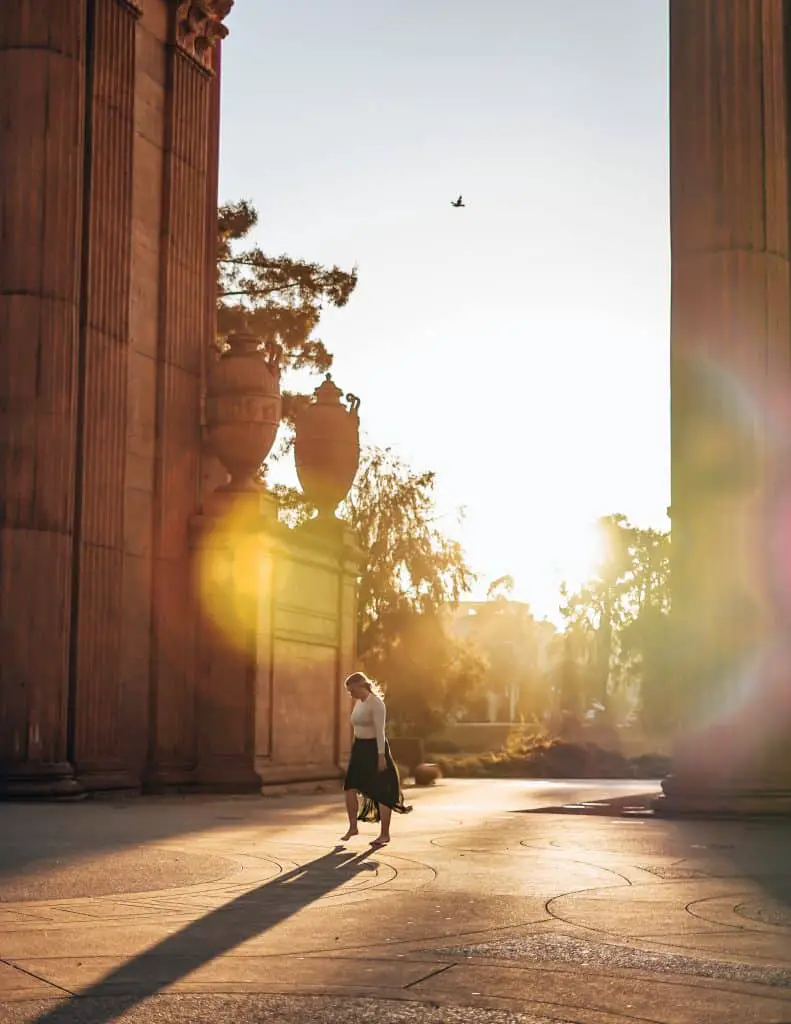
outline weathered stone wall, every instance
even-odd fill
[[[272,569],[271,669],[268,681],[270,734],[256,750],[258,771],[265,781],[276,782],[288,779],[326,777],[347,762],[350,744],[349,701],[342,687],[344,678],[354,670],[357,566],[353,547],[324,546],[295,538],[289,546],[283,546]]]
[[[348,532],[338,530],[327,536],[307,528],[293,533],[278,525],[270,511],[242,528],[236,516],[215,511],[193,520],[195,593],[197,598],[199,627],[198,762],[196,777],[201,784],[235,789],[340,778],[350,750],[349,702],[342,683],[355,666],[356,585],[360,555]]]

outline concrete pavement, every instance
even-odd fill
[[[428,790],[409,790],[415,813],[394,821],[394,843],[373,854],[367,847],[373,827],[349,844],[339,843],[345,824],[338,793],[304,797],[218,799],[188,798],[110,800],[72,805],[0,805],[0,1021],[9,1024],[69,1024],[281,1021],[484,1022],[611,1024],[637,1020],[669,1024],[778,1024],[791,1021],[791,824],[780,822],[668,821],[627,811],[659,787],[641,782],[450,781]],[[586,814],[586,802],[616,798],[628,810]]]

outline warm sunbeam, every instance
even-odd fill
[[[497,538],[479,536],[484,531],[471,516],[459,533],[463,543],[474,550],[481,550],[485,541],[494,552],[494,559],[482,574],[475,592],[476,599],[483,599],[491,582],[502,574],[501,567],[507,567],[514,580],[513,598],[530,604],[538,618],[546,617],[560,626],[559,602],[560,586],[565,583],[571,591],[577,590],[598,571],[607,554],[606,538],[599,525],[598,519],[576,519],[561,513],[553,516],[551,510],[542,510],[542,514],[535,514],[523,524],[509,521],[503,524]]]
[[[654,1024],[791,1024],[791,46],[788,0],[452,0],[364,3],[359,0],[0,0],[0,1024],[312,1023],[650,1020]]]
[[[596,573],[608,556],[609,552],[606,536],[598,520],[581,523],[577,530],[571,530],[562,537],[552,538],[554,549],[558,551],[560,562],[564,569],[564,578],[570,586],[579,586]]]
[[[249,510],[242,506],[230,507],[226,515],[215,522],[210,532],[203,537],[197,562],[197,591],[205,617],[223,636],[227,645],[241,651],[248,645],[251,625],[250,616],[262,596],[270,593],[271,585],[267,575],[270,565],[264,550],[265,540],[260,533],[251,531],[249,521]]]

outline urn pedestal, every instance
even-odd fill
[[[269,594],[264,582],[271,559],[267,535],[276,525],[276,502],[256,477],[275,440],[282,413],[277,350],[250,333],[238,332],[228,336],[228,349],[216,361],[209,375],[206,400],[206,441],[231,478],[204,498],[202,513],[192,521],[192,544],[199,627],[198,645],[199,671],[197,702],[198,732],[198,761],[195,773],[195,784],[206,791],[258,792],[262,783],[255,769],[256,747],[255,727],[257,639]]]

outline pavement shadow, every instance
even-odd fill
[[[743,818],[734,820],[683,822],[687,832],[694,834],[698,848],[704,850],[712,860],[712,867],[715,872],[718,866],[727,874],[750,880],[771,900],[765,904],[751,897],[743,902],[755,905],[756,920],[769,924],[787,925],[791,920],[791,864],[791,821],[784,819]],[[778,920],[772,920],[773,915],[782,906]]]
[[[777,906],[791,909],[791,860],[788,855],[791,845],[791,819],[780,817],[753,817],[692,815],[683,817],[655,816],[652,809],[653,801],[659,793],[655,791],[599,800],[563,803],[520,811],[516,813],[591,816],[609,818],[643,818],[661,825],[677,854],[687,853],[656,872],[668,882],[712,878],[740,878],[755,884],[769,900],[764,906],[760,899],[753,899],[748,909],[767,924],[785,924],[791,916],[777,910]]]
[[[637,794],[638,793],[612,798],[604,798],[596,800],[578,800],[527,809],[518,809],[516,813],[533,814],[562,814],[609,817],[620,816],[639,816],[651,814],[652,803],[660,793],[658,785],[656,789]]]
[[[94,1004],[90,1024],[108,1024],[130,1009],[152,997],[210,962],[269,930],[364,871],[375,870],[375,863],[368,860],[372,851],[352,855],[341,846],[330,852],[259,886],[200,918],[122,965],[92,985],[39,1016],[34,1024],[73,1024],[76,1004],[85,999],[111,998],[112,1006],[105,1010]]]
[[[0,803],[0,899],[19,900],[17,892],[29,878],[31,894],[35,892],[37,881],[48,874],[63,871],[66,866],[87,870],[90,862],[119,852],[149,847],[146,857],[157,857],[150,845],[179,837],[230,829],[245,831],[260,839],[263,833],[273,834],[272,815],[277,814],[277,829],[312,824],[332,815],[345,821],[345,812],[339,795],[328,794],[283,798],[216,796],[121,796],[68,804]],[[40,898],[53,898],[48,891]],[[95,867],[104,870],[100,861]]]

